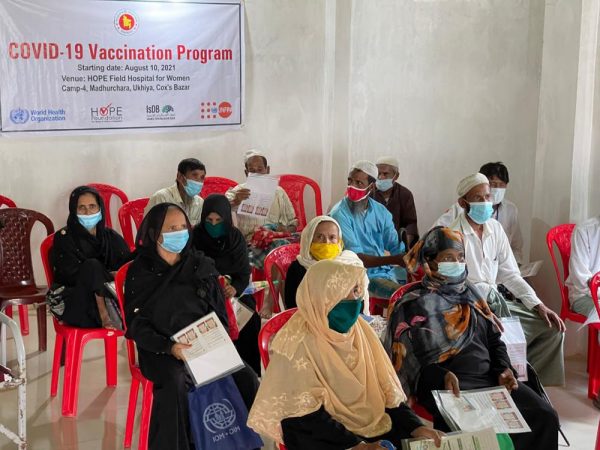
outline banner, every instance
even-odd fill
[[[35,132],[222,126],[241,125],[243,100],[243,11],[241,1],[200,2],[82,0],[3,0],[0,4],[0,91],[1,129],[3,134]]]

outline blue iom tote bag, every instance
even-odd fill
[[[264,445],[261,437],[246,425],[248,412],[232,376],[227,376],[211,383],[192,389],[188,394],[190,423],[195,444],[197,450],[248,450],[260,448]]]

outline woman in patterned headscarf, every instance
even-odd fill
[[[395,304],[389,321],[385,344],[391,354],[393,363],[406,391],[417,396],[419,402],[433,415],[436,428],[448,430],[431,394],[432,390],[444,389],[451,390],[458,395],[460,389],[473,389],[497,386],[505,386],[532,430],[531,433],[511,434],[516,449],[537,448],[552,449],[558,446],[558,417],[552,407],[526,385],[517,381],[493,314],[478,292],[467,280],[467,270],[464,260],[464,247],[462,233],[447,228],[437,227],[429,231],[411,250],[405,257],[407,269],[413,273],[421,265],[426,274],[421,283],[412,288]]]
[[[323,260],[313,264],[300,284],[297,294],[298,311],[277,334],[271,346],[272,356],[249,416],[248,424],[258,432],[286,445],[287,449],[338,450],[353,448],[377,448],[376,444],[362,443],[389,440],[399,447],[401,438],[413,437],[433,437],[439,442],[439,433],[424,426],[404,402],[406,398],[389,359],[376,334],[360,316],[361,298],[365,290],[365,269],[333,260]]]

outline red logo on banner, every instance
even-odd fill
[[[232,113],[232,107],[230,103],[228,102],[221,102],[219,105],[218,112],[219,116],[223,118],[228,118]]]
[[[121,10],[115,16],[114,25],[118,32],[125,35],[128,35],[133,33],[137,30],[138,26],[137,18],[131,11]]]

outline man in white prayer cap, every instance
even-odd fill
[[[376,181],[376,188],[372,194],[374,199],[385,206],[392,215],[395,228],[398,231],[399,237],[409,248],[418,238],[417,214],[413,195],[411,191],[404,186],[397,182],[399,175],[399,163],[397,159],[393,157],[386,156],[378,159],[376,163],[378,170],[378,177]]]
[[[465,260],[468,271],[468,279],[484,297],[496,315],[500,317],[519,317],[527,342],[527,359],[537,372],[542,383],[546,385],[564,385],[563,343],[565,327],[564,323],[556,313],[544,305],[533,289],[522,277],[505,232],[500,223],[492,218],[493,205],[488,178],[479,172],[461,180],[457,188],[458,202],[463,211],[449,227],[464,233]],[[504,285],[503,294],[499,290],[499,284]]]
[[[523,240],[518,218],[518,209],[516,205],[505,197],[507,186],[509,182],[509,175],[507,167],[501,162],[490,162],[485,164],[479,169],[479,173],[484,174],[488,179],[490,183],[490,190],[492,195],[493,209],[493,213],[492,217],[500,222],[508,237],[513,253],[518,264],[523,264]],[[451,207],[435,222],[434,226],[449,226],[463,211],[462,207],[457,202]]]
[[[357,254],[367,269],[369,280],[369,292],[373,297],[388,299],[406,278],[406,271],[397,266],[404,266],[403,256],[405,251],[404,244],[399,241],[391,213],[381,204],[370,197],[370,193],[374,190],[378,174],[377,166],[369,161],[361,160],[353,164],[348,175],[348,184],[345,197],[332,208],[330,216],[337,220],[342,230],[344,248]]]

